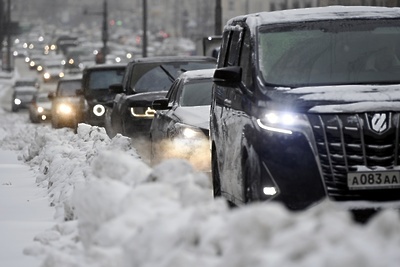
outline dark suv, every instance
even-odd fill
[[[294,211],[304,209],[325,200],[357,209],[362,207],[377,208],[400,201],[400,8],[354,7],[325,7],[307,9],[266,12],[242,16],[231,19],[225,28],[217,67],[214,76],[213,100],[211,109],[210,134],[212,145],[212,175],[214,195],[224,197],[232,203],[238,205],[253,201],[278,200]]]
[[[110,86],[110,88],[116,95],[113,101],[108,104],[106,115],[105,127],[108,135],[111,137],[118,133],[122,134],[129,137],[148,137],[151,124],[155,111],[151,108],[152,104],[155,99],[164,98],[175,79],[182,73],[189,70],[216,68],[216,59],[211,57],[199,56],[180,57],[174,56],[165,56],[163,57],[152,57],[136,59],[128,63],[122,83]]]
[[[116,96],[109,91],[109,86],[113,84],[117,84],[121,83],[126,68],[126,64],[99,64],[84,69],[82,79],[82,90],[78,93],[84,96],[86,101],[85,122],[92,125],[100,126],[104,126],[105,110],[105,103],[109,102]]]

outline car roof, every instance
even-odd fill
[[[157,57],[152,57],[138,58],[134,59],[129,63],[144,63],[163,62],[173,62],[178,61],[176,62],[185,61],[205,61],[216,62],[216,59],[212,57],[202,56],[161,56]]]
[[[85,68],[85,70],[90,70],[107,69],[122,69],[126,67],[127,65],[127,63],[116,63],[114,64],[98,64],[91,66]]]
[[[361,19],[400,19],[400,8],[368,6],[328,6],[326,7],[318,7],[308,8],[292,9],[275,11],[254,13],[252,14],[238,16],[233,18],[228,21],[225,27],[229,27],[236,22],[241,21],[245,22],[252,28],[263,25],[292,22],[299,22],[325,20]]]
[[[199,70],[193,70],[187,71],[181,74],[179,78],[185,80],[185,82],[188,81],[195,79],[197,80],[202,79],[208,79],[213,78],[213,77],[215,70],[216,69],[203,69]]]

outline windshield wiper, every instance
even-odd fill
[[[175,79],[171,74],[163,65],[159,65],[159,66],[167,75],[171,82],[174,82],[175,80]]]

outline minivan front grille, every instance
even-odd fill
[[[340,201],[351,200],[388,201],[400,198],[400,189],[377,189],[349,190],[347,183],[347,172],[356,172],[361,165],[371,169],[382,168],[390,170],[398,166],[400,161],[399,154],[399,113],[383,113],[386,119],[386,124],[379,124],[371,126],[371,117],[376,114],[364,113],[357,114],[330,114],[308,115],[309,120],[312,127],[324,181],[328,195],[332,199]]]

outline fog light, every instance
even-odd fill
[[[103,115],[104,115],[105,111],[105,110],[104,106],[100,104],[96,104],[93,108],[93,111],[94,115],[99,116],[99,117]]]
[[[266,195],[271,196],[275,195],[277,192],[276,188],[274,187],[264,187],[263,189],[263,193]]]
[[[44,122],[47,118],[46,115],[42,115],[41,118]]]

